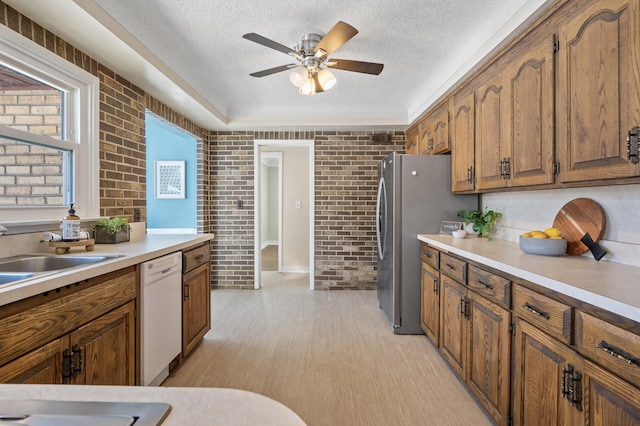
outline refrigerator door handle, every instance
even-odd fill
[[[376,211],[376,235],[377,239],[378,255],[382,261],[384,258],[384,248],[386,237],[386,227],[384,223],[386,219],[386,208],[387,204],[386,195],[386,185],[383,177],[380,177],[378,188]]]

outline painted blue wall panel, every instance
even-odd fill
[[[196,182],[196,138],[189,134],[175,127],[151,114],[146,114],[146,152],[147,168],[146,172],[147,184],[147,228],[184,228],[195,229],[197,225],[196,218],[197,191]],[[185,160],[185,169],[186,199],[155,199],[155,162],[163,160]]]

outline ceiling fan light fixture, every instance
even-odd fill
[[[312,95],[316,93],[316,84],[313,78],[307,78],[304,83],[299,89],[299,93],[306,95]]]
[[[301,65],[294,68],[289,75],[289,79],[292,85],[299,88],[303,86],[309,77],[307,69]]]
[[[324,91],[329,90],[334,87],[337,81],[335,77],[330,71],[326,69],[322,69],[317,75],[317,80],[320,85]]]

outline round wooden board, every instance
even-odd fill
[[[606,222],[604,211],[600,205],[595,201],[587,198],[578,198],[569,202],[562,207],[554,219],[553,226],[561,231],[563,236],[567,241],[567,249],[566,253],[569,255],[580,255],[590,249],[579,240],[588,232],[595,243],[599,240],[605,228]]]

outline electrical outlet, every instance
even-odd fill
[[[239,209],[243,209],[243,200],[239,199],[237,201],[237,208]]]

